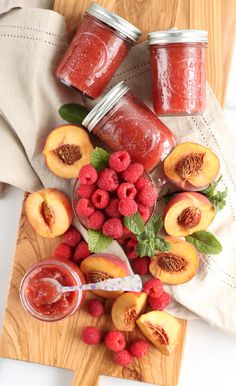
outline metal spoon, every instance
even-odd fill
[[[95,283],[83,284],[76,286],[62,286],[56,279],[50,278],[43,278],[39,280],[54,286],[55,291],[51,295],[50,301],[48,301],[48,304],[52,304],[59,300],[63,293],[67,292],[71,292],[83,290],[94,290],[98,289],[108,291],[124,291],[141,292],[142,288],[142,281],[139,275],[135,274],[137,275],[132,275],[124,277],[118,278],[109,279],[99,282]]]

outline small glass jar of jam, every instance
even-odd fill
[[[56,69],[55,75],[60,81],[69,86],[73,86],[83,94],[93,99],[97,98],[102,92],[118,68],[130,49],[136,42],[141,34],[140,30],[119,16],[107,10],[96,3],[92,3],[86,12],[82,23]]]
[[[197,30],[182,30],[172,29],[170,30],[153,32],[148,34],[148,38],[150,53],[150,60],[152,76],[152,85],[154,109],[157,115],[184,115],[199,114],[203,112],[205,107],[206,93],[206,51],[208,39],[208,35],[207,31]]]
[[[112,88],[90,112],[85,118],[82,123],[88,130],[97,136],[112,150],[124,150],[128,151],[133,161],[143,164],[145,170],[149,172],[156,166],[158,162],[164,159],[175,145],[175,138],[171,131],[161,122],[149,108],[134,95],[130,91],[128,86],[122,81]]]
[[[61,297],[57,301],[53,302],[49,301],[54,297],[55,286],[41,280],[45,278],[51,278],[57,280],[62,286],[72,286],[86,283],[84,277],[77,265],[63,258],[58,259],[50,258],[46,258],[31,267],[22,279],[20,287],[20,297],[22,305],[29,314],[42,321],[50,322],[62,320],[67,318],[73,314],[79,309],[83,302],[85,297],[85,291],[79,291],[63,293]]]

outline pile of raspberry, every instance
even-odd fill
[[[124,216],[132,216],[138,211],[146,223],[149,218],[152,208],[157,198],[157,193],[152,183],[143,175],[144,171],[143,165],[139,163],[132,163],[128,151],[118,151],[111,154],[109,158],[109,166],[99,172],[90,164],[82,167],[78,176],[80,184],[77,193],[79,198],[76,207],[76,213],[90,229],[99,230],[105,235],[118,240],[130,237],[130,232],[124,225],[123,220]]]

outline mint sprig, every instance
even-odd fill
[[[199,252],[206,254],[219,254],[222,250],[222,246],[221,244],[213,234],[207,231],[197,231],[192,234],[185,237],[186,241],[187,241],[193,244]]]
[[[65,104],[60,107],[58,111],[60,116],[66,121],[73,124],[77,124],[81,125],[83,123],[82,122],[89,112],[89,110],[85,107],[84,106],[79,104],[75,104],[71,103],[72,104]]]
[[[223,191],[216,191],[216,189],[219,183],[222,179],[222,175],[221,175],[218,180],[212,183],[205,189],[200,192],[206,196],[212,204],[216,210],[217,212],[221,210],[225,207],[226,203],[227,193],[227,188]]]
[[[144,223],[142,218],[139,212],[137,212],[132,216],[125,216],[124,219],[124,224],[130,231],[136,235],[139,235],[143,233],[144,231]]]
[[[97,231],[90,229],[88,231],[88,242],[89,250],[94,253],[96,253],[105,252],[106,250],[112,242],[113,239],[110,237],[106,236],[102,233],[99,231]]]
[[[101,148],[97,147],[93,150],[93,151],[91,155],[91,165],[98,171],[100,171],[105,168],[109,165],[109,158],[110,154],[105,150]]]

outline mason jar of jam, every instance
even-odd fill
[[[86,12],[81,25],[56,69],[55,76],[62,82],[79,90],[82,94],[94,99],[100,95],[112,77],[131,48],[136,42],[141,34],[140,30],[119,16],[107,10],[96,3],[92,3]]]
[[[77,265],[63,258],[58,259],[50,258],[46,258],[31,267],[22,279],[20,287],[20,296],[21,302],[25,310],[32,316],[42,321],[51,322],[65,319],[74,314],[80,307],[83,303],[85,296],[85,291],[66,292],[62,294],[57,301],[51,302],[55,295],[55,285],[50,285],[50,281],[48,282],[40,279],[54,279],[64,286],[72,286],[86,283],[85,282],[84,276]]]
[[[171,30],[152,32],[148,34],[148,38],[150,53],[150,61],[152,77],[153,102],[155,111],[157,115],[186,115],[199,114],[204,111],[206,99],[206,51],[208,39],[208,32],[200,30],[183,30],[171,29]]]
[[[156,165],[166,157],[175,145],[175,138],[173,134],[155,115],[146,105],[130,92],[129,87],[122,81],[110,90],[90,112],[85,118],[82,123],[88,130],[97,136],[112,150],[124,150],[128,151],[133,161],[143,164],[144,168],[147,172],[151,171]]]

